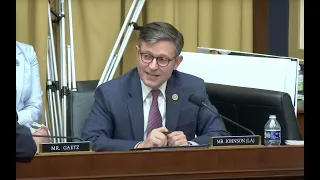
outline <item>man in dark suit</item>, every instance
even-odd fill
[[[217,111],[211,104],[206,93],[205,84],[203,80],[194,76],[180,72],[176,70],[183,58],[180,54],[184,44],[183,36],[177,29],[168,23],[160,22],[153,22],[143,26],[140,32],[137,48],[137,68],[134,68],[125,74],[113,80],[103,83],[96,89],[95,96],[95,100],[91,110],[85,122],[82,133],[82,139],[93,142],[93,149],[96,151],[114,151],[157,146],[180,146],[202,144],[208,144],[211,136],[218,136],[229,135],[221,118],[202,106],[201,108],[188,102],[188,97],[193,93],[200,92],[206,95],[205,102]]]
[[[37,150],[37,147],[35,142],[33,139],[31,132],[29,128],[23,125],[20,125],[17,121],[16,124],[16,162],[30,162],[33,158]],[[16,113],[16,119],[18,122],[18,116]]]

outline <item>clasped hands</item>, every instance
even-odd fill
[[[168,130],[166,127],[159,127],[161,128],[154,129],[150,132],[146,139],[139,144],[138,145],[136,148],[142,148],[155,147],[174,146],[187,146],[188,144],[185,134],[181,131],[174,131],[168,134],[164,133],[169,131]]]

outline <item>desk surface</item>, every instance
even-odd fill
[[[244,178],[265,179],[269,177],[273,179],[303,179],[304,173],[304,146],[282,146],[268,147],[260,146],[258,147],[221,147],[217,148],[168,150],[139,151],[121,152],[107,152],[99,153],[95,152],[64,154],[54,154],[40,155],[36,156],[32,162],[27,164],[17,163],[17,167],[16,171],[17,179],[34,179],[49,180],[84,179],[88,180],[117,179],[139,180],[148,179],[218,179],[222,178],[227,179],[237,179]]]

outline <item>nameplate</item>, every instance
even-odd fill
[[[39,149],[39,153],[47,153],[66,152],[79,152],[88,151],[92,151],[92,143],[88,141],[85,141],[81,142],[70,142],[52,143],[44,143],[40,144]]]
[[[210,147],[215,146],[239,146],[243,145],[247,146],[252,145],[261,145],[261,136],[259,135],[250,135],[248,136],[225,136],[211,137],[210,142]]]

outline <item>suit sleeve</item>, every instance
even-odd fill
[[[17,121],[16,124],[16,162],[30,162],[33,158],[37,150],[37,147],[32,137],[32,136],[31,132],[29,128],[23,125],[20,125]]]
[[[31,82],[29,82],[31,85],[31,93],[29,99],[25,102],[24,106],[25,105],[23,109],[18,112],[19,118],[19,124],[25,125],[27,126],[31,126],[33,122],[36,122],[40,120],[42,115],[42,95],[43,93],[41,89],[39,67],[36,54],[32,46],[26,46],[28,47],[24,49],[28,64],[29,62],[30,64]]]
[[[217,136],[226,136],[231,134],[226,130],[225,125],[221,117],[213,113],[205,107],[201,107],[198,112],[197,121],[197,127],[196,132],[197,136],[196,138],[191,141],[193,141],[199,144],[208,144],[210,141],[210,137]],[[205,84],[203,81],[203,85],[201,89],[202,93],[204,93],[206,97],[205,99],[205,103],[218,114],[218,112],[214,105],[212,105],[206,92]]]
[[[88,116],[84,124],[81,136],[82,136],[82,139],[92,142],[94,151],[116,151],[129,150],[134,148],[139,141],[124,140],[118,139],[113,139],[113,128],[114,126],[112,112],[110,108],[110,102],[108,101],[107,94],[103,92],[103,91],[100,85],[96,90],[95,95],[95,100],[92,107],[91,111]]]

